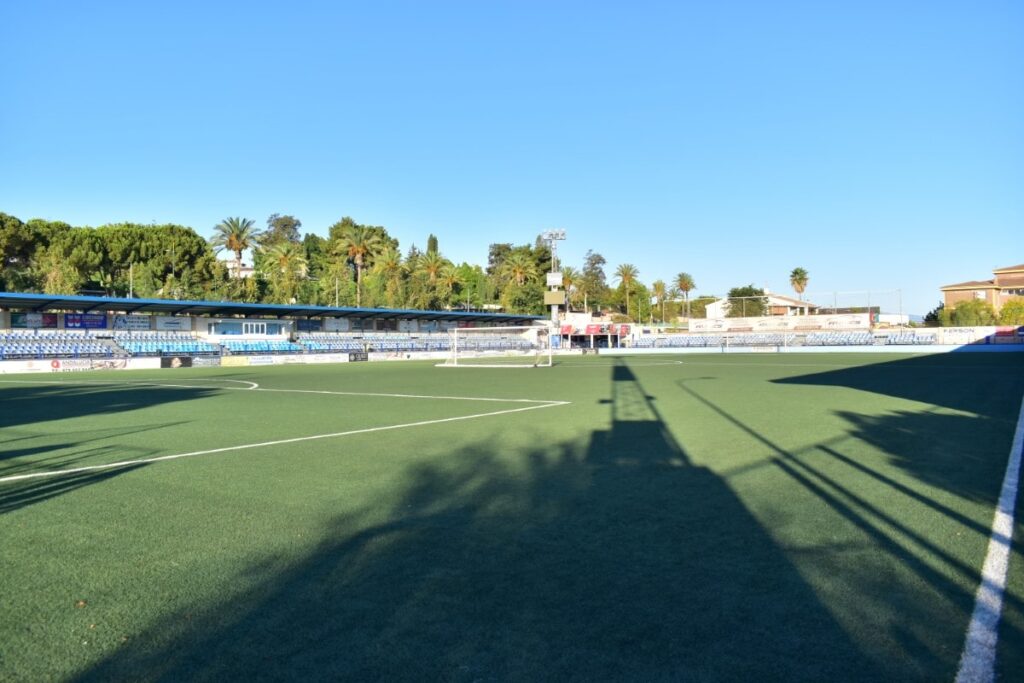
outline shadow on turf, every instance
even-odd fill
[[[100,385],[74,384],[74,379],[64,379],[65,384],[5,385],[0,392],[0,430],[59,420],[113,413],[120,413],[183,401],[188,401],[217,394],[217,388],[195,387],[172,388],[141,384]]]
[[[272,559],[237,578],[238,594],[216,605],[194,605],[134,635],[114,654],[80,676],[80,680],[583,680],[880,680],[884,676],[828,612],[786,556],[720,478],[689,461],[628,365],[612,368],[608,429],[593,433],[588,444],[549,444],[515,458],[499,454],[503,444],[496,439],[412,469],[405,489],[394,501],[330,523],[316,552],[298,561]]]
[[[142,466],[136,465],[121,468],[99,471],[70,474],[61,477],[32,479],[0,484],[0,515],[71,492],[87,486],[103,482]]]
[[[82,448],[94,442],[182,424],[171,422],[66,432],[56,435],[49,432],[46,422],[111,413],[119,414],[134,410],[201,398],[216,392],[213,388],[166,388],[147,386],[73,384],[70,378],[67,384],[40,384],[33,386],[5,386],[0,393],[0,477],[24,474],[36,471],[63,469],[120,459],[145,457],[155,451],[135,446],[108,444]],[[0,483],[0,515],[109,479],[134,468],[125,467],[110,471],[90,472]],[[48,453],[56,453],[49,457],[40,457]]]
[[[967,414],[956,414],[911,408],[881,414],[860,414],[848,411],[837,413],[850,424],[850,434],[886,452],[896,465],[924,482],[968,499],[995,503],[1024,393],[1024,354],[936,354],[852,367],[777,380],[776,383],[842,387],[940,406]],[[980,458],[974,454],[999,452],[998,459]]]

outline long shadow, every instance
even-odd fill
[[[112,453],[119,459],[144,457],[155,452],[147,447],[95,443],[119,437],[178,425],[182,422],[164,422],[69,431],[59,420],[104,415],[127,415],[132,411],[196,399],[215,394],[217,388],[168,388],[145,385],[79,383],[73,378],[62,378],[52,383],[0,384],[0,478],[110,461]],[[116,476],[133,468],[119,468],[111,471],[78,473],[49,478],[0,481],[0,515]]]
[[[218,394],[217,387],[162,387],[140,383],[136,385],[122,384],[117,385],[76,383],[70,378],[54,384],[37,384],[0,385],[0,430],[84,416],[120,413],[176,402],[187,401]]]
[[[942,354],[853,367],[777,380],[776,383],[842,387],[920,402],[966,413],[958,415],[911,407],[881,414],[860,414],[849,411],[836,413],[850,424],[850,435],[873,445],[891,456],[895,464],[925,482],[968,499],[995,503],[1008,451],[1024,395],[1024,354]]]
[[[821,444],[795,452],[788,451],[684,383],[678,382],[681,389],[735,427],[762,444],[769,453],[769,458],[760,462],[765,466],[777,468],[827,505],[828,509],[871,540],[869,548],[878,550],[911,572],[923,588],[912,589],[904,580],[897,582],[887,573],[886,562],[866,561],[859,565],[843,562],[824,556],[818,560],[819,566],[834,565],[828,570],[854,591],[859,604],[835,605],[841,611],[883,614],[895,609],[905,617],[893,623],[891,637],[903,647],[900,655],[913,664],[916,678],[923,671],[939,671],[952,665],[951,652],[935,652],[934,643],[959,643],[972,609],[979,568],[959,558],[945,537],[941,541],[915,528],[901,517],[910,511],[891,504],[884,507],[872,502],[845,477],[829,474],[817,454],[822,453],[873,479],[883,491],[894,492],[957,522],[961,526],[984,538],[990,533],[988,527],[947,506],[932,500],[840,452],[835,445]],[[936,609],[936,599],[950,602],[962,621],[953,624],[942,609]],[[1003,624],[1004,637],[1018,643],[1024,635],[1016,626]],[[1018,596],[1010,594],[1003,596],[1007,606],[1019,612],[1024,608],[1024,601]],[[943,420],[945,416],[926,411],[927,419]],[[941,421],[927,425],[941,432]],[[916,619],[905,619],[910,614],[921,615]],[[926,638],[919,635],[926,630],[932,633]],[[915,621],[921,624],[912,629],[907,627]]]
[[[134,465],[115,469],[71,474],[53,478],[30,479],[0,484],[0,514],[4,514],[72,492],[81,488],[106,481],[132,470],[142,467],[144,465]]]
[[[497,455],[503,445],[496,439],[412,469],[404,490],[382,511],[376,507],[333,519],[316,551],[296,562],[272,558],[234,579],[249,588],[219,603],[168,615],[82,676],[80,680],[482,680],[803,681],[907,679],[919,664],[886,659],[884,666],[863,652],[831,615],[785,555],[720,478],[693,463],[667,429],[655,403],[625,363],[612,368],[608,428],[593,432],[588,444],[563,443],[537,447],[517,460]]]

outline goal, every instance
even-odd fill
[[[549,328],[542,326],[501,326],[503,327],[454,328],[449,331],[450,353],[444,364],[438,364],[444,367],[552,367],[552,350],[549,338]]]

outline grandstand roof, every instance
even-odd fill
[[[297,318],[320,317],[337,318],[431,320],[491,322],[506,324],[526,324],[546,318],[542,316],[495,313],[341,307],[178,300],[14,293],[0,292],[0,309],[24,310],[36,312],[47,311],[64,311],[81,312],[104,311],[123,313],[149,313],[167,315],[199,315],[208,316],[293,317]]]

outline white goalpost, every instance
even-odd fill
[[[494,368],[517,367],[551,367],[553,354],[550,342],[550,329],[545,326],[501,326],[502,327],[454,328],[449,330],[450,356],[438,367],[489,367]]]

